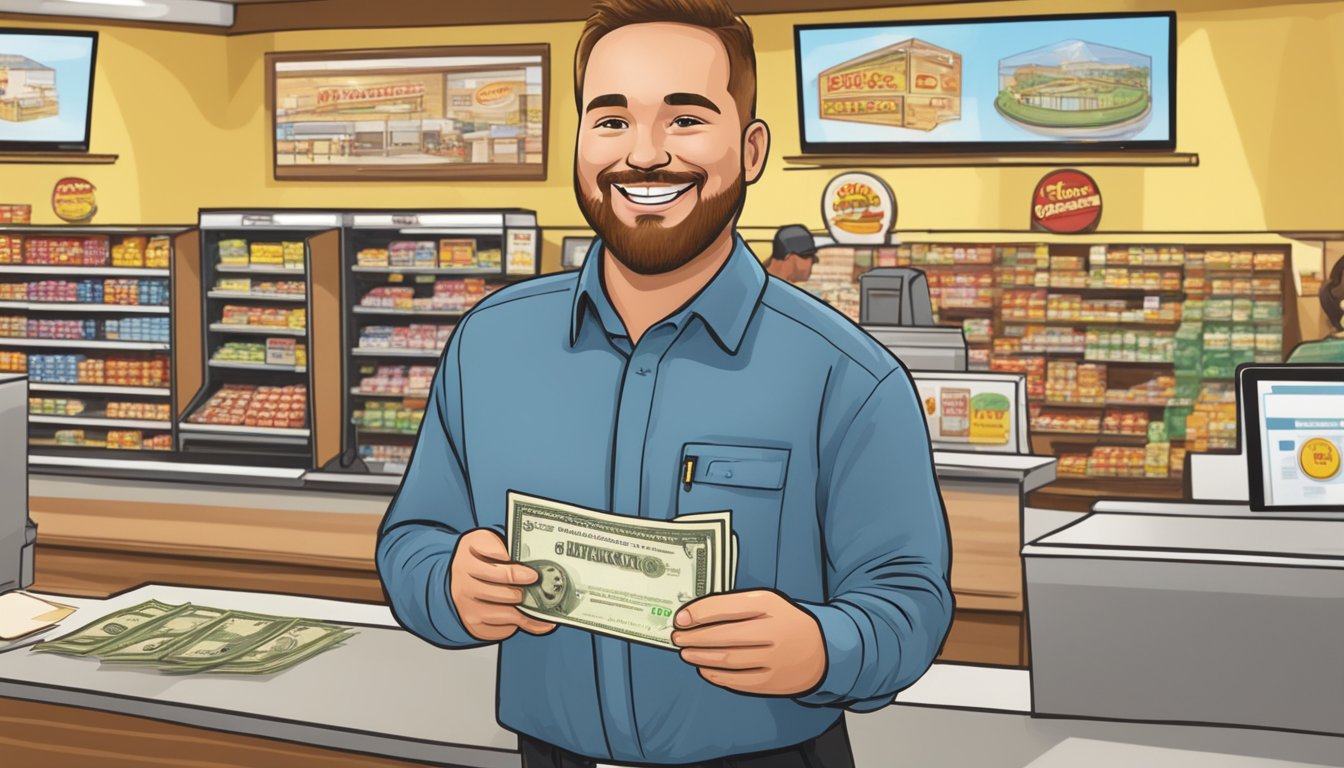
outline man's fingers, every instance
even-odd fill
[[[474,579],[489,584],[508,586],[525,586],[536,582],[539,577],[534,569],[517,563],[501,563],[476,560],[468,560],[464,565],[465,572]]]
[[[476,559],[502,563],[506,563],[510,560],[508,551],[503,542],[492,530],[485,534],[473,537],[467,542],[467,549]]]
[[[473,586],[471,598],[484,603],[513,606],[521,603],[523,596],[523,591],[520,587],[499,585],[485,582],[481,582]]]
[[[774,643],[767,627],[761,625],[766,623],[759,620],[745,620],[698,627],[694,629],[674,631],[671,638],[673,643],[682,648],[709,648],[713,649],[732,648],[769,647]]]
[[[726,593],[704,597],[687,604],[675,616],[675,626],[684,629],[724,622],[744,621],[763,616],[767,607],[762,596],[771,594],[763,591],[747,591],[749,592]]]
[[[548,634],[556,629],[556,624],[535,619],[520,612],[519,615],[521,619],[518,626],[523,631],[533,635],[543,635]]]
[[[688,663],[700,668],[733,671],[740,671],[764,669],[768,667],[773,651],[773,647],[760,646],[756,647],[714,649],[700,648],[683,648],[680,653],[681,658]]]
[[[468,627],[469,633],[477,639],[486,642],[499,642],[507,639],[517,632],[518,627],[511,625],[493,625],[477,623]]]

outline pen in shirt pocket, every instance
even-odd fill
[[[683,491],[690,491],[692,487],[695,466],[698,457],[694,456],[687,456],[684,461],[683,470]]]

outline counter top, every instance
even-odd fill
[[[1271,565],[1292,565],[1344,569],[1344,519],[1313,519],[1237,516],[1192,515],[1095,512],[1080,520],[1024,546],[1023,555],[1030,557],[1085,557],[1101,559],[1175,559]]]
[[[0,696],[111,711],[231,732],[406,759],[479,768],[518,768],[517,738],[495,721],[495,648],[444,651],[399,628],[387,606],[249,592],[149,585],[103,600],[50,596],[81,609],[52,629],[0,647]],[[30,653],[26,648],[44,637],[56,637],[108,613],[149,599],[308,617],[355,625],[358,633],[342,645],[283,672],[257,678],[238,675],[169,676],[153,670],[104,666],[94,659]],[[899,697],[900,704],[937,707],[963,707],[1020,714],[1030,711],[1030,692],[1027,671],[939,664]],[[900,706],[858,717],[853,734],[856,755],[888,755],[888,749],[867,742],[885,732],[878,719],[899,716]],[[883,762],[858,761],[865,768],[885,767]]]

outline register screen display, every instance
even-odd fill
[[[1344,449],[1344,383],[1273,381],[1257,381],[1257,394],[1261,456],[1260,474],[1266,507],[1327,507],[1344,508],[1344,474],[1341,470],[1341,453]]]

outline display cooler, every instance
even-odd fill
[[[342,378],[343,450],[323,468],[352,480],[372,476],[391,480],[404,473],[424,412],[432,378],[445,345],[462,315],[491,292],[509,282],[536,276],[540,266],[540,237],[535,212],[520,210],[456,210],[444,211],[349,213],[344,245],[343,295],[346,324]]]
[[[340,327],[308,323],[316,315],[332,317],[338,312],[343,214],[324,211],[201,211],[199,259],[178,265],[198,286],[181,292],[179,327],[181,338],[175,356],[181,407],[176,432],[182,453],[195,460],[300,468],[314,468],[324,454],[335,457],[340,447],[339,398],[318,398],[315,379],[340,376]],[[186,307],[189,295],[199,306]]]
[[[174,448],[175,391],[172,381],[175,264],[183,256],[194,260],[197,239],[187,227],[119,226],[88,227],[0,226],[0,372],[29,374],[28,418],[30,454],[35,464],[84,466],[166,454]]]

